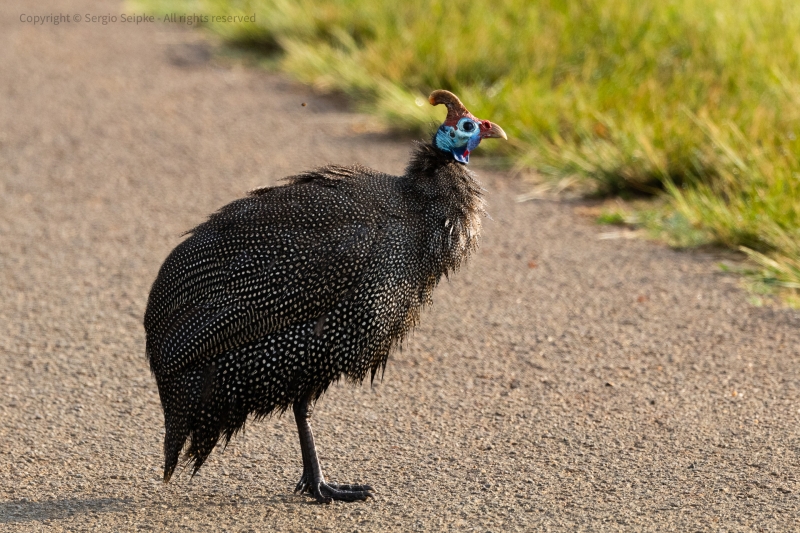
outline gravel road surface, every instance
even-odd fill
[[[217,62],[213,42],[186,25],[85,22],[37,25],[19,20],[21,14],[119,14],[131,11],[115,1],[0,2],[0,469],[0,531],[309,531],[754,530],[783,531],[800,529],[800,312],[772,307],[756,307],[712,255],[674,251],[652,242],[597,238],[604,229],[575,214],[576,204],[564,201],[515,202],[523,187],[509,176],[476,167],[488,190],[489,212],[481,248],[466,267],[438,288],[420,326],[389,362],[383,380],[361,386],[335,385],[319,402],[313,425],[328,480],[372,483],[378,496],[372,502],[323,506],[292,493],[302,467],[292,414],[251,424],[225,450],[217,449],[195,479],[183,472],[168,485],[161,483],[163,421],[155,383],[145,362],[142,318],[149,289],[163,260],[185,232],[212,211],[250,190],[319,164],[357,162],[386,171],[401,173],[410,149],[409,139],[374,132],[369,119],[276,74]]]

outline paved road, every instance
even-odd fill
[[[300,452],[291,415],[251,424],[224,452],[217,450],[194,480],[184,473],[167,486],[160,483],[162,420],[155,384],[145,363],[142,319],[149,287],[163,259],[185,232],[212,211],[250,189],[324,162],[358,163],[400,173],[409,152],[409,140],[370,132],[368,119],[273,74],[215,63],[197,31],[165,25],[67,24],[36,26],[18,21],[20,13],[122,13],[120,3],[76,0],[60,2],[0,3],[0,471],[0,531],[306,531],[753,530],[799,529],[800,316],[797,311],[752,306],[733,280],[719,272],[714,258],[633,240],[597,240],[601,229],[576,216],[570,202],[514,202],[522,187],[507,176],[484,171],[492,220],[486,221],[482,248],[464,269],[437,289],[434,305],[402,350],[391,357],[383,381],[356,387],[335,385],[319,404],[314,426],[328,479],[373,483],[379,497],[366,503],[319,506],[291,492],[300,473]]]

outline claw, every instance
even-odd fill
[[[301,494],[309,491],[310,486],[308,482],[304,479],[300,479],[302,480],[297,484],[295,488],[294,493],[299,493]]]

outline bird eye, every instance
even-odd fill
[[[473,122],[469,121],[467,121],[463,124],[462,129],[465,131],[469,132],[473,130],[475,126]]]

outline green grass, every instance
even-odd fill
[[[504,147],[498,142],[485,150],[505,150],[519,165],[556,180],[578,179],[602,194],[630,193],[663,194],[671,198],[671,214],[661,218],[681,222],[687,231],[732,248],[744,250],[760,267],[761,276],[777,287],[796,292],[800,284],[800,3],[795,0],[646,0],[638,3],[627,0],[409,0],[404,2],[375,0],[144,0],[138,4],[152,11],[215,14],[256,14],[255,24],[210,24],[211,28],[230,41],[281,50],[279,68],[320,89],[342,91],[390,124],[427,132],[443,113],[430,107],[425,98],[431,89],[446,88],[456,92],[475,115],[498,122],[513,140]]]

